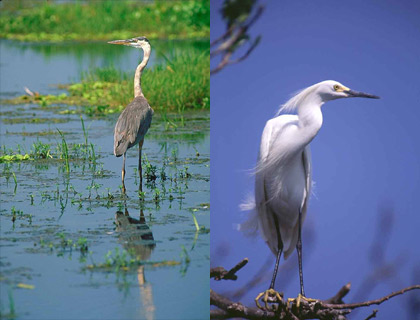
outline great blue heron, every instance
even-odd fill
[[[269,289],[259,294],[255,299],[258,307],[262,308],[259,302],[261,298],[268,310],[268,302],[278,302],[282,299],[279,293],[274,290],[274,286],[281,254],[283,253],[286,260],[296,247],[298,255],[300,286],[300,293],[297,299],[297,304],[305,296],[302,267],[302,254],[301,227],[306,215],[311,190],[312,178],[311,180],[312,169],[309,144],[316,136],[322,125],[322,116],[321,107],[324,103],[335,99],[352,97],[379,98],[373,95],[351,90],[338,82],[329,80],[318,83],[301,91],[284,104],[279,111],[277,116],[267,122],[262,135],[258,163],[256,168],[255,197],[246,208],[252,210],[250,218],[242,227],[246,228],[258,228],[269,247],[276,256],[276,261],[272,279]],[[279,115],[283,112],[297,112],[297,115],[289,114]]]
[[[141,157],[144,138],[151,124],[153,114],[153,110],[144,96],[141,87],[141,75],[148,62],[151,51],[151,47],[148,39],[144,37],[138,37],[125,40],[118,40],[107,42],[111,44],[124,45],[142,49],[144,53],[142,61],[136,68],[134,79],[134,98],[121,113],[116,124],[114,134],[114,152],[115,156],[119,157],[123,155],[122,178],[122,185],[124,193],[125,187],[124,181],[125,175],[125,163],[127,150],[137,144],[139,144],[139,157],[138,168],[140,179],[139,191],[142,191],[142,172]]]

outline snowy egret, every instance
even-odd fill
[[[309,145],[321,128],[323,119],[321,110],[321,106],[326,102],[340,98],[359,97],[379,99],[374,95],[354,91],[335,81],[329,80],[318,83],[300,91],[281,107],[276,117],[267,122],[262,135],[257,167],[256,166],[255,198],[246,207],[252,211],[248,221],[243,224],[244,229],[259,229],[264,239],[276,258],[275,268],[269,289],[259,294],[255,300],[258,307],[262,308],[258,301],[262,298],[266,308],[269,308],[267,303],[282,300],[280,294],[274,290],[274,286],[281,254],[285,254],[283,259],[287,259],[296,247],[298,255],[300,286],[300,293],[297,301],[305,297],[302,268],[302,254],[301,227],[306,215],[312,182],[311,178],[312,170],[310,151]],[[279,114],[297,112],[297,114]]]

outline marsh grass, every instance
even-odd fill
[[[53,150],[50,144],[43,142],[39,139],[33,143],[30,151],[24,154],[21,154],[22,150],[18,144],[17,149],[18,150],[8,149],[4,146],[0,149],[0,163],[19,162],[29,160],[65,160],[65,170],[68,174],[70,171],[70,161],[73,160],[76,166],[77,161],[82,160],[89,161],[89,164],[93,164],[92,168],[95,170],[95,174],[99,174],[96,170],[97,158],[97,154],[95,151],[95,147],[93,143],[89,142],[88,135],[88,130],[85,126],[82,116],[81,119],[84,143],[72,144],[70,149],[64,134],[60,129],[56,129],[61,138],[61,142],[57,142],[55,149]],[[12,175],[15,181],[15,185],[17,186],[16,177],[13,172],[9,172],[8,176]]]
[[[14,181],[14,194],[16,194],[17,187],[18,185],[16,175],[12,170],[12,174]]]
[[[62,132],[58,129],[57,129],[62,139],[61,148],[62,154],[61,158],[65,160],[65,164],[66,172],[69,173],[70,171],[69,159],[69,155],[68,146],[64,136]]]
[[[191,51],[176,55],[171,58],[165,57],[166,63],[145,70],[142,76],[142,88],[144,93],[153,109],[161,111],[182,113],[187,109],[209,109],[210,105],[209,56],[208,51],[201,52]],[[109,113],[120,111],[129,103],[134,95],[132,80],[134,76],[132,72],[124,73],[112,67],[106,67],[92,70],[82,75],[82,82],[69,86],[70,95],[86,98],[98,107],[93,110],[87,110],[96,113]],[[100,106],[105,106],[102,111]]]
[[[128,38],[139,35],[139,30],[151,39],[161,38],[166,39],[180,39],[209,37],[210,31],[210,0],[192,0],[188,1],[151,2],[121,1],[82,1],[63,3],[32,1],[6,1],[3,5],[0,17],[0,37],[28,41],[51,41],[78,40],[82,41],[120,39]]]

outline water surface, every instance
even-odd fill
[[[209,311],[209,195],[209,112],[184,114],[185,126],[173,118],[175,125],[168,129],[160,115],[156,113],[143,148],[144,155],[156,169],[156,181],[144,185],[145,201],[138,199],[138,179],[136,175],[138,150],[134,148],[127,153],[126,176],[127,197],[122,196],[120,185],[122,158],[115,158],[112,153],[114,124],[118,115],[84,119],[88,134],[88,144],[93,143],[97,162],[86,159],[82,155],[70,161],[70,174],[66,173],[64,160],[51,159],[0,164],[0,221],[1,225],[0,278],[1,313],[6,319],[14,307],[14,317],[21,319],[127,319],[160,319],[167,318],[190,319],[207,318]],[[8,98],[23,94],[23,86],[47,95],[60,91],[53,85],[79,79],[80,72],[96,66],[114,65],[124,70],[133,71],[140,57],[139,51],[99,43],[89,44],[26,44],[1,40],[1,99]],[[71,154],[75,154],[78,145],[85,143],[80,116],[59,113],[70,106],[6,105],[1,106],[0,144],[2,148],[26,153],[39,141],[49,145],[53,154],[62,141],[57,129],[63,132]],[[104,263],[108,252],[114,257],[125,250],[146,263],[127,271],[88,269],[88,265]],[[163,54],[170,55],[172,51],[200,47],[200,45],[186,42],[172,43],[157,43],[150,65],[160,62]],[[77,243],[85,239],[88,249],[85,253]],[[202,228],[201,232],[196,231],[193,214]],[[17,187],[12,175],[16,175]],[[163,170],[166,180],[160,175]]]

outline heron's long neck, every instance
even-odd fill
[[[150,57],[151,49],[150,45],[146,45],[142,48],[144,53],[143,58],[141,62],[136,69],[135,73],[134,82],[134,95],[135,97],[140,96],[144,96],[141,87],[141,75],[143,70],[146,66]]]
[[[309,97],[303,103],[299,105],[298,109],[299,125],[299,136],[302,143],[307,144],[311,142],[316,135],[320,129],[322,125],[323,119],[321,108],[324,102],[318,97]]]

